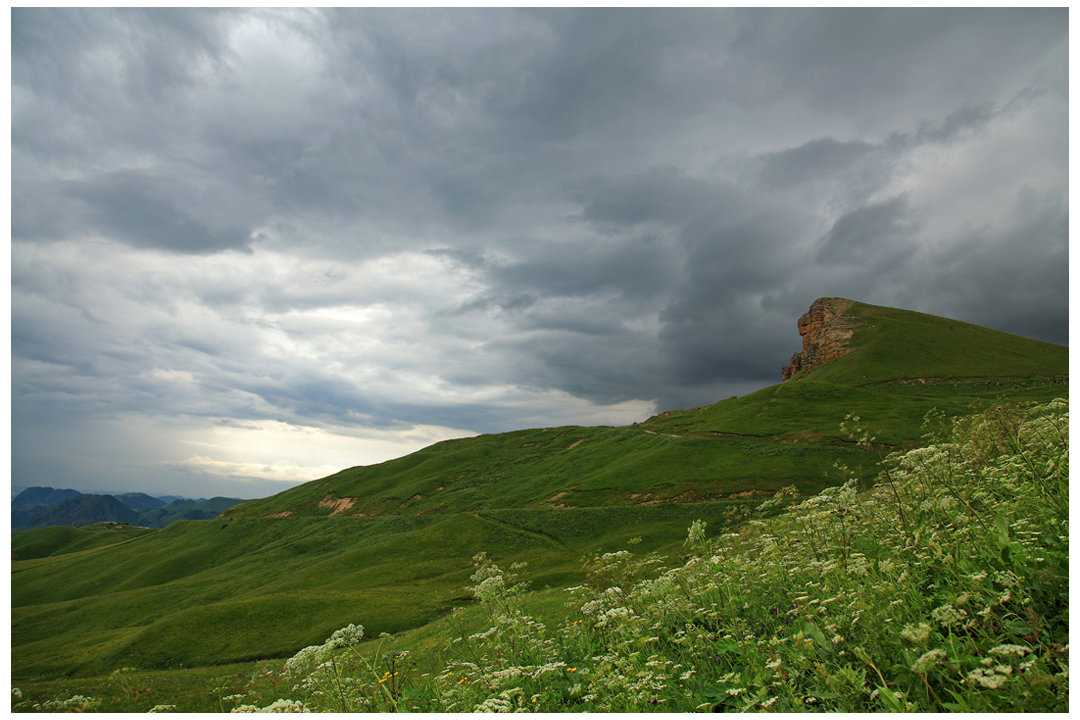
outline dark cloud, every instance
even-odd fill
[[[103,235],[135,246],[168,250],[179,253],[204,253],[246,248],[250,240],[251,230],[240,227],[213,228],[197,215],[197,209],[178,206],[175,200],[176,188],[167,186],[157,177],[147,177],[139,173],[118,171],[73,184],[66,195],[85,205],[87,224]]]
[[[821,240],[817,255],[820,261],[828,264],[854,266],[869,270],[890,264],[912,253],[907,241],[917,229],[909,218],[908,202],[903,195],[882,202],[860,207],[840,217]]]
[[[606,242],[604,238],[591,239],[583,242],[564,245],[539,244],[537,248],[528,250],[525,258],[517,263],[491,268],[490,279],[496,288],[504,288],[518,298],[522,292],[559,296],[577,296],[616,291],[625,300],[653,296],[666,291],[677,276],[676,264],[671,257],[671,249],[655,236],[633,237],[622,237],[619,243]]]
[[[831,177],[848,169],[852,164],[874,151],[875,147],[871,144],[863,142],[840,142],[830,138],[820,138],[808,142],[798,147],[769,154],[763,159],[760,176],[761,182],[767,186],[777,187],[811,181],[825,177]]]
[[[698,405],[771,383],[799,343],[794,321],[817,296],[834,295],[940,314],[1057,342],[1067,341],[1067,9],[972,9],[614,9],[114,10],[17,8],[12,11],[12,345],[13,469],[20,478],[43,482],[45,469],[99,484],[114,460],[133,484],[140,475],[203,481],[209,472],[252,474],[247,455],[273,465],[259,435],[301,427],[337,451],[343,438],[429,442],[440,434],[583,422],[627,422],[659,409]],[[304,467],[323,467],[286,433],[273,449]],[[62,457],[48,454],[61,441],[72,446]]]

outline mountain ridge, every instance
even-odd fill
[[[178,499],[168,502],[145,493],[130,492],[119,495],[80,492],[73,490],[58,490],[48,487],[36,486],[25,490],[12,499],[12,531],[17,532],[60,526],[80,527],[98,523],[126,523],[144,527],[161,528],[179,520],[201,520],[215,517],[228,508],[245,500],[238,498]],[[50,499],[62,498],[49,504],[25,504],[25,500]]]

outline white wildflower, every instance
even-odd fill
[[[1010,571],[1000,571],[995,574],[995,582],[1006,587],[1019,587],[1020,582],[1016,575]]]
[[[1018,657],[1022,657],[1028,653],[1030,649],[1026,647],[1013,644],[1003,644],[992,648],[989,653],[1003,656],[1014,655]]]
[[[689,546],[694,546],[702,544],[705,539],[705,531],[706,523],[697,518],[692,524],[689,529],[687,537],[683,544]]]
[[[364,627],[359,625],[351,624],[334,632],[328,640],[324,644],[332,648],[343,648],[358,644],[362,639],[364,635]]]
[[[933,649],[921,655],[912,666],[912,670],[916,672],[923,673],[938,662],[938,661],[946,656],[946,651],[939,649]]]
[[[1008,679],[1007,675],[997,673],[989,669],[978,668],[968,673],[966,678],[970,683],[979,685],[985,688],[992,689],[996,689],[1002,686]]]
[[[931,617],[946,627],[959,624],[967,615],[966,611],[955,608],[950,604],[946,604],[934,609],[931,613]]]
[[[928,623],[922,622],[917,627],[910,624],[906,625],[900,633],[901,637],[916,644],[924,642],[928,639],[931,630],[931,626]]]

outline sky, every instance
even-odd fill
[[[348,467],[382,462],[447,438],[535,427],[630,424],[664,410],[703,405],[780,382],[780,369],[801,346],[795,322],[816,297],[835,296],[940,315],[1064,345],[1068,340],[1068,9],[861,10],[645,9],[117,10],[14,8],[11,14],[11,485],[258,498]]]

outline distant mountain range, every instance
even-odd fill
[[[230,507],[244,501],[238,498],[215,497],[208,499],[190,499],[173,496],[154,497],[140,492],[130,492],[117,495],[81,493],[75,490],[46,487],[32,487],[24,490],[12,499],[12,531],[18,531],[57,526],[81,527],[101,522],[117,522],[153,528],[162,528],[180,519],[195,520],[211,519]]]

